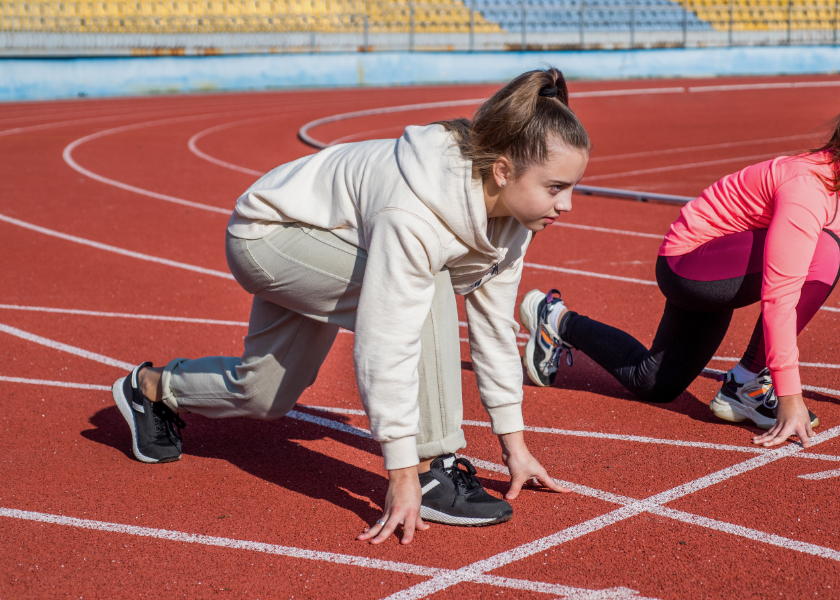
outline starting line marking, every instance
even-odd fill
[[[389,596],[387,600],[415,600],[443,590],[463,581],[469,581],[470,577],[500,568],[556,546],[645,512],[671,517],[670,511],[661,505],[783,458],[794,455],[802,450],[801,446],[790,444],[642,500],[634,501],[606,514],[589,520],[556,533],[463,567],[457,571],[457,577],[444,577],[438,576]],[[750,538],[769,543],[786,549],[813,554],[840,562],[840,552],[833,550],[725,523],[713,521],[727,527],[724,531],[736,535],[747,532]],[[822,443],[840,435],[840,425],[812,438],[812,444]],[[697,517],[692,524],[703,526],[708,524],[703,517]]]
[[[308,550],[294,547],[145,527],[99,521],[0,507],[0,516],[10,518],[115,533],[232,549],[244,550],[301,559],[430,577],[443,577],[452,576],[457,572],[450,569],[423,566],[414,564],[320,551]],[[571,599],[577,596],[592,600],[614,598],[618,592],[638,598],[635,591],[624,588],[597,590],[578,588],[556,584],[493,576],[479,578],[481,583],[500,587],[532,591],[563,596]]]

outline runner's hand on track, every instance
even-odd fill
[[[810,438],[815,435],[812,429],[808,411],[800,394],[795,395],[783,396],[778,397],[778,407],[776,423],[772,428],[762,435],[754,436],[753,443],[769,447],[783,443],[792,435],[798,436],[804,449],[811,445]]]
[[[399,525],[403,526],[402,544],[409,544],[413,539],[415,530],[425,530],[431,527],[420,518],[421,492],[418,473],[416,467],[407,468],[389,471],[389,485],[383,514],[378,521],[364,530],[357,538],[364,541],[369,539],[372,544],[378,544],[386,541]]]
[[[513,500],[518,496],[523,485],[530,479],[534,479],[542,485],[553,491],[565,493],[571,492],[571,489],[562,487],[549,476],[547,472],[531,454],[524,441],[524,433],[521,431],[498,436],[502,447],[502,457],[510,472],[511,478],[511,485],[505,496],[505,500]]]

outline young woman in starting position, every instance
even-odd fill
[[[767,432],[754,437],[753,442],[767,447],[781,444],[795,434],[807,448],[819,419],[803,404],[796,339],[832,292],[840,275],[840,197],[840,117],[830,139],[822,148],[797,156],[785,156],[754,165],[721,179],[684,207],[666,235],[656,263],[657,282],[666,299],[664,313],[650,350],[626,333],[566,309],[556,289],[546,294],[536,290],[528,293],[520,306],[520,318],[531,334],[524,359],[529,377],[541,387],[553,383],[561,355],[571,347],[584,352],[642,400],[667,403],[682,393],[710,361],[727,331],[734,310],[760,301],[762,311],[741,362],[725,374],[724,383],[709,407],[720,419],[738,422],[748,419]]]
[[[588,160],[589,141],[585,130],[568,107],[566,83],[558,70],[550,69],[522,74],[483,104],[472,121],[462,119],[406,129],[400,140],[378,140],[334,146],[270,171],[239,198],[227,229],[226,248],[230,270],[241,286],[254,296],[243,356],[173,360],[160,369],[145,362],[114,384],[113,395],[132,432],[134,455],[144,463],[178,460],[181,450],[179,413],[190,412],[213,418],[244,416],[273,420],[290,412],[303,390],[312,384],[341,327],[355,332],[354,360],[358,386],[373,438],[380,442],[389,480],[383,515],[358,537],[379,544],[403,524],[402,543],[410,543],[416,529],[428,528],[423,519],[458,525],[486,525],[510,519],[511,505],[486,493],[476,478],[473,466],[453,453],[467,445],[462,430],[460,339],[455,293],[465,296],[471,355],[481,397],[512,478],[507,500],[514,499],[525,482],[533,477],[552,490],[563,491],[528,451],[523,437],[522,376],[513,315],[524,255],[532,236],[570,207],[572,189],[582,176]]]

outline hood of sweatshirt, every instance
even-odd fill
[[[488,237],[488,222],[481,181],[472,179],[472,162],[463,158],[452,134],[439,125],[425,126],[409,126],[397,143],[396,152],[397,160],[401,173],[414,194],[460,239],[469,247],[494,260],[498,260],[500,253]]]

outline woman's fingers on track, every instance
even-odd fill
[[[529,468],[522,470],[516,469],[512,472],[511,485],[505,496],[505,500],[514,500],[519,494],[523,485],[524,485],[530,480],[536,480],[537,483],[555,492],[566,493],[573,491],[571,489],[563,487],[553,479],[535,458],[531,457],[527,462]]]
[[[416,530],[424,530],[429,529],[429,525],[425,523],[417,512],[409,508],[402,510],[398,509],[388,516],[383,515],[377,522],[366,528],[356,539],[363,541],[369,540],[373,544],[378,544],[384,542],[394,533],[398,526],[403,525],[403,535],[401,541],[402,544],[409,544],[413,539]]]

